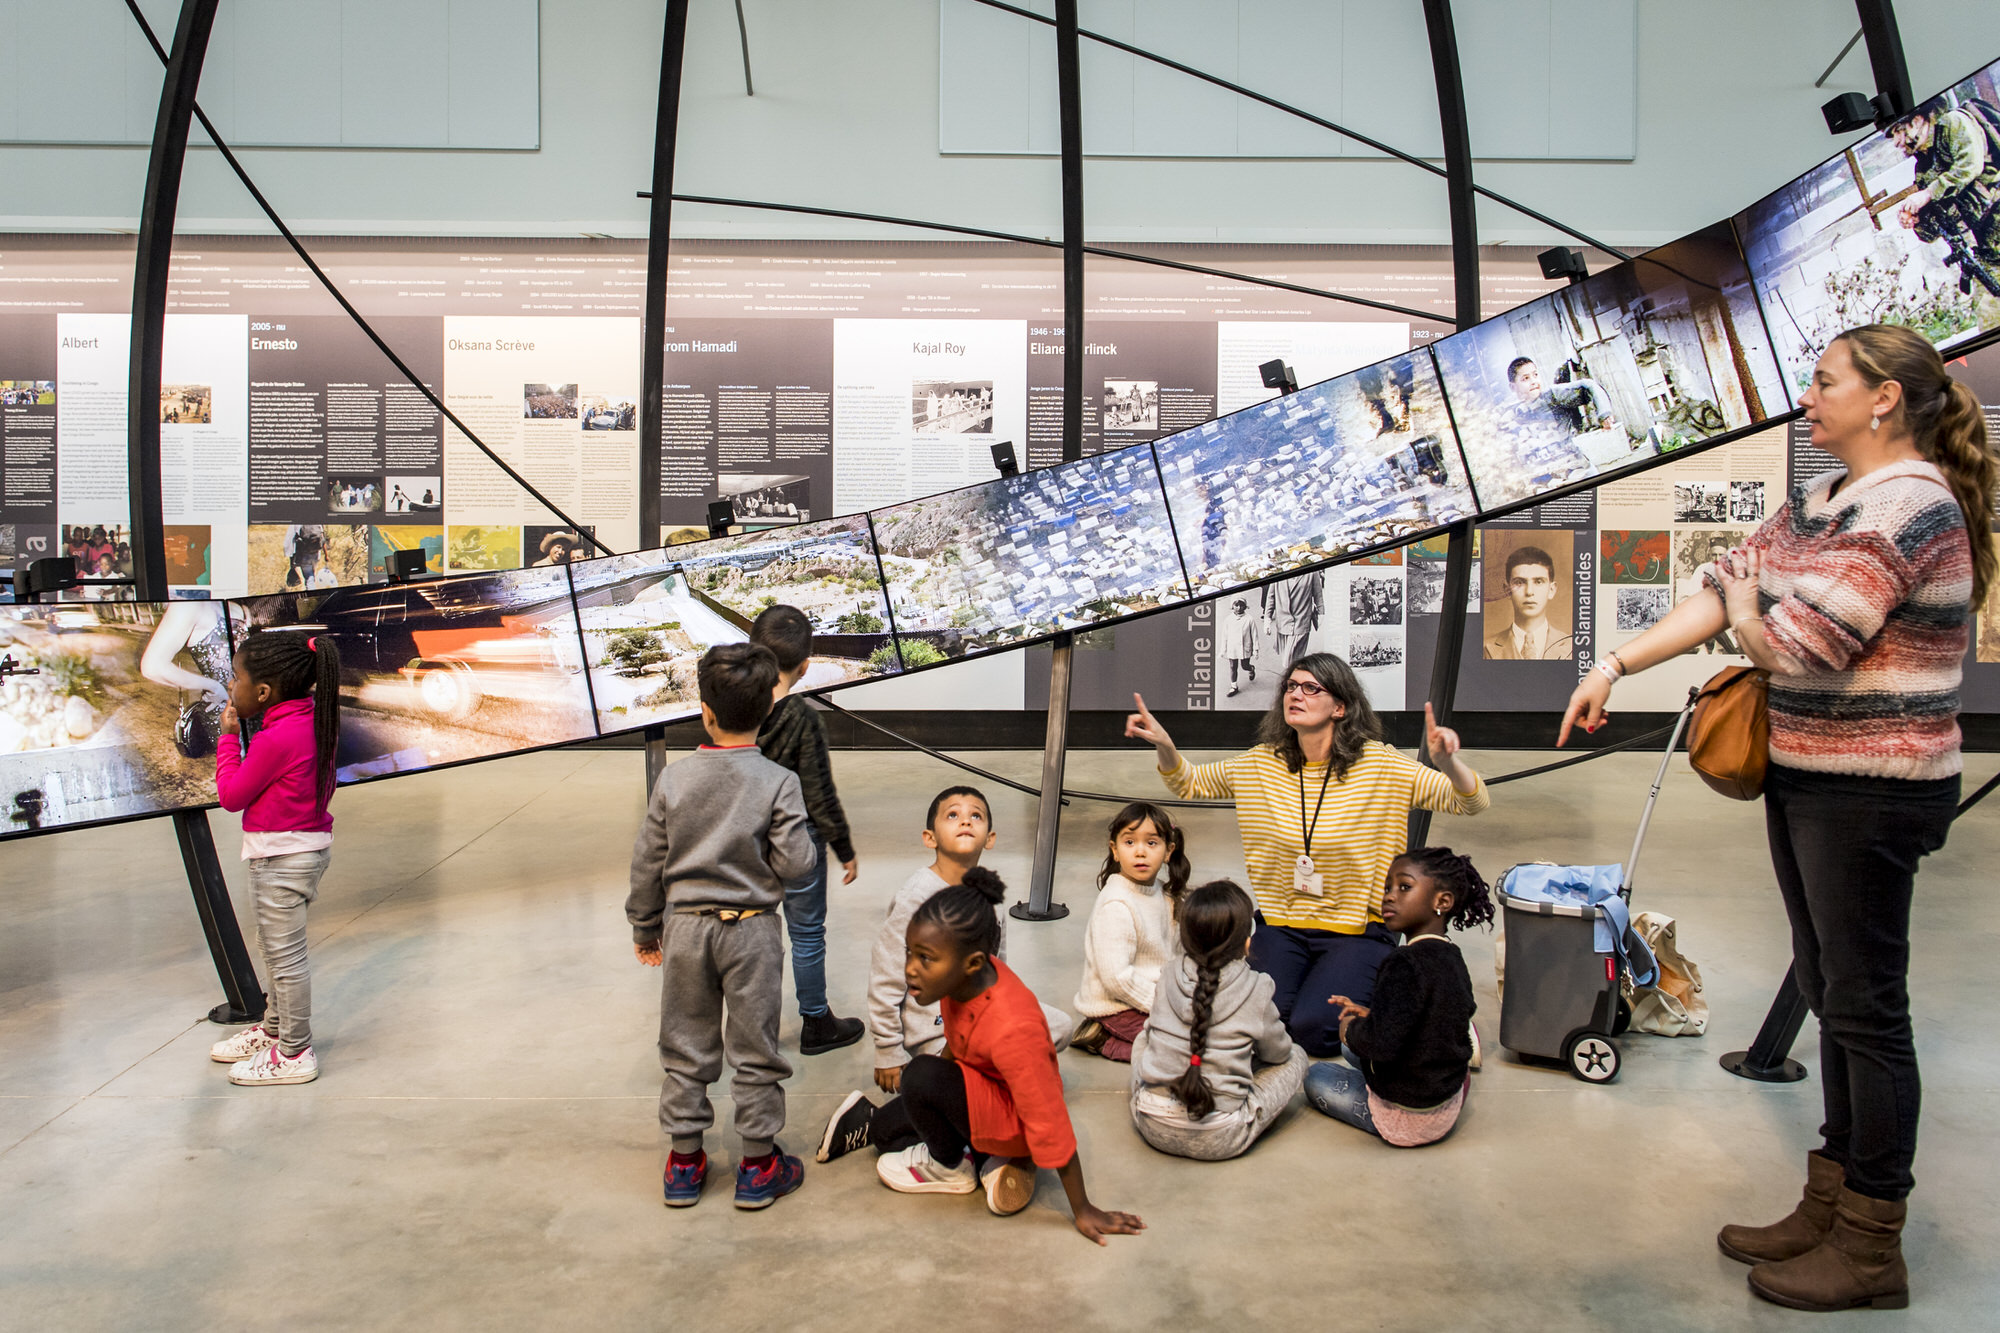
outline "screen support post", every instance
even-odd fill
[[[1473,520],[1466,519],[1449,529],[1442,608],[1432,667],[1429,703],[1440,727],[1450,725],[1453,714],[1466,625],[1474,538]],[[1433,811],[1412,811],[1408,820],[1408,847],[1414,849],[1427,845]],[[1427,751],[1423,751],[1424,762],[1431,762]]]
[[[670,221],[678,120],[689,0],[668,0],[665,13],[650,199],[646,283],[642,325],[642,388],[640,414],[639,549],[650,549],[662,544],[661,497],[663,454],[663,399]],[[748,84],[747,33],[745,37],[745,71]]]
[[[226,999],[207,1013],[210,1022],[228,1025],[248,1023],[266,1014],[266,994],[261,990],[236,917],[227,883],[224,879],[205,808],[174,811],[171,816],[190,888]]]
[[[1028,901],[1013,904],[1009,913],[1017,919],[1035,921],[1058,920],[1070,914],[1066,905],[1051,901],[1059,837],[1074,645],[1074,634],[1066,631],[1054,637],[1048,707],[1033,864]]]
[[[651,795],[667,762],[664,724],[646,727],[643,733],[646,792],[646,799],[650,803]]]
[[[1856,6],[1867,48],[1878,95],[1887,98],[1893,113],[1900,116],[1914,109],[1915,101],[1899,30],[1893,11],[1892,0],[1856,0]]]
[[[1084,342],[1084,235],[1082,114],[1081,110],[1078,0],[1056,0],[1063,238],[1064,329],[1062,459],[1069,463],[1083,458]]]

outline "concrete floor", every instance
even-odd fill
[[[312,922],[320,1081],[300,1088],[234,1089],[205,1053],[220,1031],[198,1020],[219,995],[165,821],[0,844],[0,1326],[8,1328],[514,1327],[981,1327],[1778,1328],[1804,1318],[1759,1304],[1711,1239],[1721,1221],[1773,1218],[1790,1205],[1817,1122],[1818,1085],[1760,1086],[1726,1076],[1715,1058],[1751,1039],[1789,954],[1756,807],[1712,796],[1681,766],[1669,781],[1638,881],[1638,904],[1678,916],[1684,948],[1704,969],[1715,1020],[1703,1039],[1626,1038],[1622,1080],[1602,1089],[1498,1055],[1490,936],[1466,940],[1490,1055],[1459,1133],[1438,1148],[1402,1153],[1299,1108],[1241,1161],[1202,1165],[1154,1154],[1129,1128],[1122,1067],[1077,1054],[1062,1059],[1093,1199],[1143,1214],[1151,1230],[1099,1250],[1074,1233],[1052,1174],[1026,1214],[996,1220],[977,1198],[898,1197],[880,1187],[865,1155],[809,1170],[804,1189],[761,1215],[730,1208],[726,1172],[698,1209],[660,1207],[655,976],[633,963],[620,907],[643,787],[637,753],[542,754],[378,784],[339,797],[340,843]],[[1841,1327],[1991,1328],[2000,1302],[2000,1175],[1988,1134],[2000,1115],[2000,1043],[1990,1022],[1995,925],[1986,903],[2000,840],[1998,801],[1969,818],[1920,879],[1914,986],[1928,1097],[1909,1245],[1915,1304],[1905,1316],[1855,1315]],[[1492,813],[1439,826],[1493,878],[1518,860],[1611,861],[1624,856],[1654,760],[1627,754],[1499,790]],[[859,1011],[869,946],[888,895],[923,857],[916,835],[928,795],[960,775],[921,755],[836,755],[864,866],[858,885],[834,891],[829,962],[836,1008]],[[1012,927],[1013,964],[1046,999],[1069,1005],[1107,808],[1080,805],[1067,818],[1058,886],[1069,920]],[[837,1099],[870,1079],[867,1046],[800,1060],[791,1016],[790,1147],[808,1153]],[[992,787],[1001,843],[989,862],[1024,894],[1035,803]],[[1076,754],[1070,785],[1153,794],[1147,755]],[[1240,848],[1228,812],[1189,819],[1197,875],[1240,874]],[[1037,755],[972,755],[973,760],[1032,781]],[[216,816],[217,841],[240,889],[234,818]],[[1548,756],[1488,753],[1474,761],[1500,773]],[[735,1145],[726,1131],[710,1141],[726,1167]]]

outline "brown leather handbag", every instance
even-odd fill
[[[1768,672],[1755,667],[1732,666],[1714,675],[1699,691],[1690,726],[1688,748],[1691,766],[1712,789],[1735,800],[1755,800],[1762,794],[1769,759]]]

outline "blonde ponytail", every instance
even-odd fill
[[[1982,606],[1999,564],[1992,535],[1993,503],[2000,472],[1988,437],[1983,408],[1970,389],[1950,377],[1937,350],[1915,331],[1899,325],[1871,324],[1849,329],[1834,340],[1847,342],[1855,369],[1872,388],[1893,380],[1903,388],[1900,413],[1921,455],[1940,469],[1962,511],[1973,565],[1972,606]]]

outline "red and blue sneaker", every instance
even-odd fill
[[[669,1207],[690,1207],[698,1202],[704,1186],[707,1162],[705,1150],[689,1156],[671,1151],[663,1180],[665,1205]]]
[[[800,1158],[785,1154],[781,1148],[774,1145],[775,1151],[761,1158],[746,1158],[739,1163],[736,1179],[735,1207],[750,1210],[767,1208],[780,1197],[797,1189],[803,1181],[804,1165]]]

